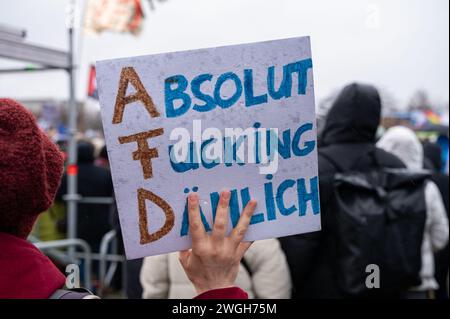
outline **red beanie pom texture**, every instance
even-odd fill
[[[28,236],[38,215],[49,208],[53,201],[62,176],[64,162],[62,154],[56,146],[37,125],[34,115],[20,104],[10,99],[0,99],[0,232],[6,232],[24,238]]]

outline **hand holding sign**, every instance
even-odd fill
[[[180,251],[180,261],[188,277],[194,285],[198,294],[202,293],[209,290],[232,287],[236,279],[238,273],[240,262],[244,254],[250,246],[252,242],[242,242],[250,223],[251,217],[256,207],[256,201],[250,200],[242,213],[237,226],[233,230],[230,236],[226,238],[226,232],[228,228],[228,210],[231,193],[228,191],[223,191],[220,196],[219,203],[217,208],[215,221],[211,235],[207,235],[201,219],[199,204],[198,195],[194,193],[189,195],[188,199],[189,221],[189,226],[192,238],[192,250]]]

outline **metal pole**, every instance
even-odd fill
[[[73,239],[77,238],[77,201],[79,197],[77,189],[77,143],[76,139],[78,111],[77,109],[75,93],[75,78],[74,55],[74,25],[73,20],[69,22],[68,28],[69,42],[69,90],[70,94],[69,105],[69,143],[68,158],[67,181],[67,195],[65,198],[67,201],[67,235],[68,239]],[[68,253],[71,258],[73,257],[75,251],[75,247],[69,247]],[[75,6],[75,2],[72,0],[70,4],[74,13]]]
[[[104,293],[105,283],[107,268],[107,262],[106,257],[108,254],[108,250],[110,242],[111,242],[115,239],[116,235],[116,230],[112,230],[110,231],[104,235],[100,245],[100,254],[101,258],[99,262],[99,291],[101,296]]]

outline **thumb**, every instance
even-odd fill
[[[253,241],[249,241],[251,242],[241,242],[237,248],[237,255],[241,257],[239,258],[242,258],[246,252],[250,247],[253,243]]]

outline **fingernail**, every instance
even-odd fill
[[[231,194],[228,190],[224,190],[223,192],[222,190],[222,195],[223,199],[228,200],[230,198]]]
[[[198,195],[195,193],[190,193],[188,196],[188,198],[189,204],[194,205],[196,205],[198,202]]]

